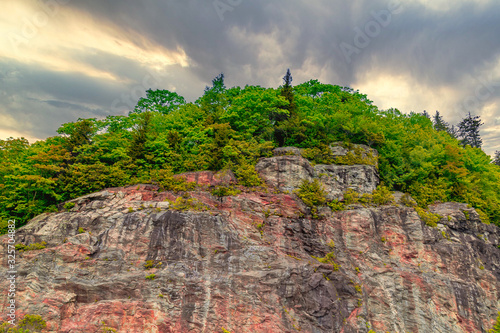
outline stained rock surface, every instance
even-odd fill
[[[47,241],[47,248],[17,253],[16,303],[18,319],[25,314],[40,314],[47,322],[47,332],[101,332],[102,322],[120,332],[220,332],[224,329],[232,333],[325,332],[443,332],[485,332],[492,327],[500,304],[500,229],[495,226],[482,224],[477,213],[465,204],[445,203],[431,206],[430,210],[442,217],[436,228],[427,226],[413,208],[397,205],[374,207],[351,206],[348,210],[333,213],[327,208],[320,210],[323,220],[309,218],[307,207],[294,195],[272,190],[249,191],[228,197],[214,197],[206,188],[189,192],[189,197],[207,211],[178,210],[171,204],[180,194],[161,192],[154,185],[139,185],[123,188],[113,188],[73,200],[75,206],[68,210],[38,216],[16,232],[16,241],[25,245]],[[205,186],[220,184],[221,177],[205,174],[186,177]],[[6,320],[7,304],[6,294],[2,293],[0,301],[1,320]],[[1,250],[6,253],[7,235],[0,238]],[[5,259],[0,268],[0,274],[6,276],[7,267]],[[1,279],[0,290],[8,290],[7,279]],[[310,170],[303,160],[295,160],[305,170]]]
[[[293,147],[276,148],[273,152],[275,156],[268,158],[263,158],[256,164],[256,170],[267,183],[272,186],[276,186],[280,191],[291,192],[299,188],[303,180],[311,181],[316,178],[321,181],[327,194],[327,199],[331,200],[334,199],[339,200],[343,199],[343,194],[348,188],[362,194],[367,193],[372,193],[376,188],[379,183],[379,178],[377,169],[375,165],[336,165],[332,164],[326,165],[323,164],[313,165],[306,159],[301,156],[301,149]],[[339,145],[332,145],[331,149],[333,156],[344,156],[350,151]],[[377,156],[378,152],[363,145],[353,145],[358,149],[362,151],[362,157],[370,153]]]

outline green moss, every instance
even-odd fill
[[[221,327],[222,333],[231,333],[231,332],[222,327],[222,329]]]
[[[85,233],[85,230],[81,227],[78,228],[78,233],[80,234]]]
[[[470,213],[468,211],[464,210],[462,211],[466,219],[469,220],[470,218]]]
[[[133,207],[128,207],[128,213],[130,213],[134,212],[134,211]]]
[[[147,276],[146,275],[145,279],[152,280],[153,280],[157,277],[156,276],[155,274],[151,274]]]

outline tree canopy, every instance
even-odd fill
[[[391,189],[410,193],[421,207],[440,201],[455,201],[468,203],[480,211],[483,217],[500,225],[500,170],[497,153],[495,163],[480,148],[482,143],[478,131],[481,124],[479,118],[470,115],[459,124],[460,142],[446,131],[447,124],[437,112],[432,123],[428,114],[411,113],[405,114],[396,109],[380,110],[363,94],[348,87],[326,84],[313,80],[293,86],[291,75],[288,71],[284,78],[284,85],[275,89],[253,86],[226,88],[223,74],[217,76],[196,102],[187,104],[181,96],[164,90],[147,92],[147,97],[139,100],[135,109],[128,116],[109,116],[104,119],[81,119],[73,123],[63,124],[59,130],[60,135],[30,144],[23,138],[0,140],[0,229],[4,228],[8,218],[16,218],[19,226],[40,213],[55,210],[58,203],[105,188],[130,184],[153,182],[161,175],[168,178],[172,174],[190,171],[232,169],[242,185],[255,186],[262,183],[254,167],[260,157],[270,156],[272,149],[279,146],[292,146],[324,150],[333,142],[359,143],[369,145],[379,151],[379,169],[381,180]]]

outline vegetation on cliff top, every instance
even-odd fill
[[[109,116],[104,119],[81,119],[76,122],[64,124],[57,130],[60,135],[30,144],[24,138],[0,140],[0,228],[4,230],[8,219],[16,219],[18,227],[42,212],[56,210],[56,204],[105,188],[137,183],[154,182],[165,188],[187,186],[172,178],[173,174],[189,171],[232,169],[242,185],[255,186],[262,184],[254,168],[259,157],[270,156],[272,149],[279,146],[326,149],[331,142],[362,143],[378,150],[380,178],[388,188],[410,193],[421,207],[439,201],[468,202],[500,226],[500,167],[492,162],[490,157],[482,151],[477,136],[478,118],[470,116],[459,125],[459,131],[450,128],[438,114],[434,124],[427,115],[415,113],[404,114],[396,109],[380,110],[364,95],[349,88],[326,84],[313,80],[291,87],[292,77],[287,72],[284,85],[276,89],[253,86],[225,88],[223,74],[217,77],[198,100],[188,104],[180,95],[167,91],[148,91],[146,97],[139,100],[136,108],[126,116]]]

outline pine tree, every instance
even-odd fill
[[[295,102],[294,101],[294,96],[292,84],[291,84],[293,79],[291,74],[290,69],[287,69],[286,75],[283,78],[284,84],[281,90],[281,96],[285,97],[285,98],[289,103],[287,107],[286,107],[289,112],[287,119],[291,117],[295,114],[296,106]]]
[[[479,129],[483,124],[480,119],[480,116],[472,116],[469,111],[467,118],[466,116],[458,125],[459,129],[458,128],[459,137],[463,145],[469,145],[475,148],[481,148],[482,144],[482,140],[480,136]]]
[[[457,130],[453,124],[451,127],[449,127],[447,131],[450,136],[456,139],[458,138],[458,134]]]
[[[431,117],[427,111],[425,109],[421,114],[429,119],[431,119]]]
[[[495,154],[493,161],[494,164],[500,166],[500,151],[496,151]]]
[[[434,129],[437,131],[447,131],[449,126],[447,122],[446,123],[440,114],[437,110],[433,118]]]
[[[128,154],[133,160],[139,159],[143,159],[146,151],[145,146],[148,139],[148,133],[151,127],[152,113],[150,112],[143,112],[141,121],[139,125],[132,134],[132,141],[128,149]]]

